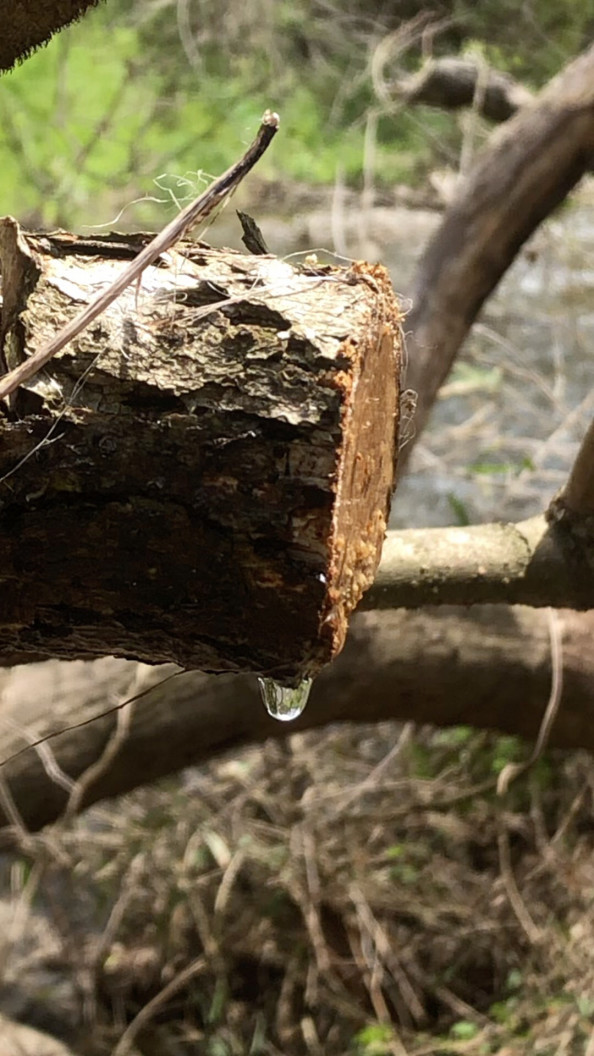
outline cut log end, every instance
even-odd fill
[[[401,349],[400,310],[384,268],[362,263],[346,268],[296,266],[188,242],[144,271],[140,289],[129,289],[21,390],[15,414],[0,421],[0,476],[12,474],[0,487],[0,550],[6,555],[0,625],[0,657],[117,655],[208,670],[254,670],[284,682],[315,672],[342,648],[350,614],[371,582],[379,561],[394,479]],[[4,265],[3,354],[10,364],[38,351],[144,245],[144,236],[108,236],[94,241],[63,233],[50,236],[25,235],[7,221],[0,242]]]
[[[353,268],[363,281],[370,281],[378,293],[378,316],[376,326],[362,336],[358,343],[349,342],[349,352],[356,364],[349,375],[336,375],[335,384],[344,386],[343,421],[343,438],[337,474],[336,500],[333,514],[328,584],[321,627],[331,630],[333,657],[342,647],[347,633],[349,616],[371,584],[380,559],[394,483],[396,462],[399,403],[399,384],[402,334],[388,274],[383,267],[359,263]]]

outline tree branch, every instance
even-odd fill
[[[580,553],[566,531],[546,514],[514,524],[498,523],[472,526],[392,531],[387,534],[382,553],[382,560],[373,584],[363,601],[364,608],[415,608],[425,605],[488,604],[499,603],[562,607],[584,610],[594,607],[594,578],[585,549]]]
[[[557,504],[564,507],[574,518],[592,518],[594,514],[594,419],[590,424],[576,457],[566,485],[558,499]]]
[[[98,767],[96,783],[86,782],[82,807],[242,746],[337,721],[374,722],[393,718],[440,725],[464,724],[501,730],[532,739],[537,737],[550,692],[552,678],[550,624],[546,613],[531,609],[484,606],[477,608],[361,613],[353,619],[344,653],[314,681],[310,702],[300,718],[288,726],[269,718],[260,701],[255,677],[247,676],[209,676],[193,671],[154,688],[136,703],[126,736],[105,767]],[[117,728],[117,712],[102,716],[107,698],[123,700],[137,689],[137,665],[106,658],[91,665],[80,662],[39,664],[6,672],[0,720],[0,762],[27,745],[30,737],[51,733],[75,723],[85,723],[46,742],[60,768],[75,780],[98,761]],[[550,739],[551,746],[594,748],[594,734],[591,718],[594,696],[593,612],[580,615],[563,610],[559,615],[563,665],[563,697]],[[30,829],[37,829],[61,815],[71,794],[52,779],[50,770],[34,749],[27,749],[2,768],[15,804]],[[147,686],[171,672],[171,668],[148,670]],[[48,709],[47,688],[50,677],[55,694]]]
[[[485,117],[496,122],[504,122],[534,98],[532,93],[508,74],[501,72],[475,60],[449,56],[430,60],[415,74],[399,78],[391,84],[392,93],[407,104],[421,104],[448,109],[457,109],[474,106]]]
[[[415,426],[417,437],[424,427],[438,391],[483,304],[514,259],[521,245],[560,203],[592,165],[594,153],[594,45],[552,80],[538,96],[495,132],[445,214],[443,221],[420,261],[412,294],[412,309],[407,319],[409,358],[407,382],[419,394]],[[403,449],[402,466],[412,448]]]

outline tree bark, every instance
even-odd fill
[[[471,605],[501,603],[586,610],[594,607],[594,522],[592,517],[569,511],[563,493],[555,499],[546,513],[518,523],[498,523],[428,529],[407,529],[389,532],[383,548],[382,559],[372,587],[363,598],[363,608],[420,607],[424,605],[463,604]]]
[[[107,700],[121,702],[171,673],[172,668],[145,670],[139,680],[137,665],[107,657],[92,664],[51,662],[5,671],[0,731],[0,773],[26,826],[34,831],[61,815],[71,795],[55,764],[73,781],[81,779],[76,805],[85,806],[251,743],[339,721],[370,722],[395,719],[442,725],[463,724],[501,730],[531,739],[537,736],[551,688],[551,642],[548,616],[539,610],[487,606],[478,608],[359,613],[354,617],[343,654],[314,681],[310,702],[301,717],[290,725],[270,719],[259,701],[256,680],[250,676],[209,676],[196,672],[184,673],[153,689],[130,707],[127,726],[121,722],[126,709],[100,717]],[[591,649],[594,613],[559,612],[563,658],[562,700],[549,742],[560,748],[593,748],[594,656]],[[45,743],[45,757],[27,746],[32,740],[75,723],[85,723]],[[15,759],[4,761],[24,748]]]
[[[552,80],[538,96],[495,132],[467,178],[461,184],[439,228],[424,253],[417,270],[412,295],[412,309],[407,318],[408,356],[407,384],[418,391],[415,431],[417,438],[426,423],[434,399],[483,304],[507,270],[523,243],[591,168],[594,157],[594,45]],[[407,460],[411,448],[403,449],[401,465]]]
[[[280,680],[293,680],[329,661],[343,645],[349,615],[372,580],[380,555],[393,484],[400,354],[400,313],[385,269],[379,266],[296,268],[267,256],[257,258],[187,242],[183,254],[171,251],[143,273],[141,289],[131,288],[17,392],[11,414],[0,420],[0,550],[3,559],[0,610],[0,663],[9,664],[51,655],[72,658],[111,654],[208,670],[255,670]],[[9,218],[0,229],[3,288],[2,345],[8,370],[38,350],[142,247],[142,236],[85,241],[69,235],[25,236]]]
[[[14,0],[0,0],[0,25],[2,29],[0,36],[0,71],[9,69],[19,61],[25,59],[31,52],[51,38],[53,34],[72,22],[82,17],[86,10],[98,4],[99,0],[27,0],[27,3],[14,3]]]

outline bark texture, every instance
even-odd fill
[[[96,6],[99,0],[29,0],[25,3],[16,3],[12,0],[0,0],[0,71],[9,69],[16,63],[25,59],[34,50],[42,44],[47,43],[54,33],[81,17],[89,7]]]
[[[189,242],[182,252],[169,252],[143,274],[140,290],[132,287],[16,394],[11,413],[0,422],[0,551],[2,558],[0,661],[7,664],[50,655],[71,658],[111,654],[210,670],[255,670],[288,681],[329,661],[343,645],[348,616],[371,581],[379,559],[393,483],[400,353],[400,313],[385,269],[375,267],[297,269],[270,257],[254,258]],[[0,228],[4,299],[2,345],[8,370],[44,345],[143,245],[142,237],[82,241],[71,235],[25,236],[9,218]]]
[[[309,704],[297,722],[285,725],[270,718],[259,701],[256,680],[251,676],[209,676],[196,672],[182,674],[151,691],[126,709],[90,721],[110,704],[120,702],[160,680],[174,669],[144,669],[139,678],[137,665],[107,657],[92,664],[47,662],[4,672],[0,735],[1,774],[25,825],[34,830],[59,817],[71,797],[82,807],[244,745],[339,721],[370,722],[395,719],[442,725],[463,724],[498,729],[534,740],[539,730],[551,688],[550,624],[545,612],[519,607],[486,606],[473,608],[363,613],[354,617],[343,654],[315,680]],[[592,709],[594,705],[594,655],[591,648],[594,614],[559,613],[563,666],[562,698],[549,743],[564,748],[594,748]],[[30,741],[74,723],[86,723],[49,740],[42,749],[26,748]],[[65,774],[71,782],[80,779],[78,791],[69,790]],[[6,759],[24,748],[19,756],[6,763]]]
[[[425,251],[419,265],[412,294],[413,307],[406,320],[409,351],[407,382],[419,394],[414,430],[419,437],[437,393],[482,306],[532,232],[560,204],[585,173],[591,169],[594,158],[594,45],[562,71],[539,95],[496,131],[467,178],[462,182],[438,230]],[[410,446],[403,450],[403,464],[410,451]]]

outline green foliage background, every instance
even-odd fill
[[[110,223],[122,208],[142,196],[154,196],[172,204],[169,193],[161,191],[162,173],[195,181],[199,172],[217,173],[226,167],[250,137],[267,105],[281,111],[284,135],[259,169],[260,176],[318,183],[333,182],[338,176],[356,186],[362,183],[366,156],[365,137],[377,112],[369,69],[378,42],[410,20],[433,14],[447,21],[430,40],[433,54],[475,50],[534,87],[546,80],[586,43],[594,26],[594,4],[563,0],[534,0],[519,6],[511,0],[449,0],[429,6],[400,0],[391,4],[353,0],[333,4],[316,0],[201,0],[183,5],[174,0],[108,0],[0,81],[0,209],[31,225],[46,226]],[[457,117],[420,109],[379,116],[374,136],[374,181],[378,185],[420,181],[432,165],[455,164],[460,136]],[[417,68],[428,35],[418,34],[414,44],[400,51],[394,72]],[[163,205],[147,204],[123,215],[121,227],[163,219]]]

